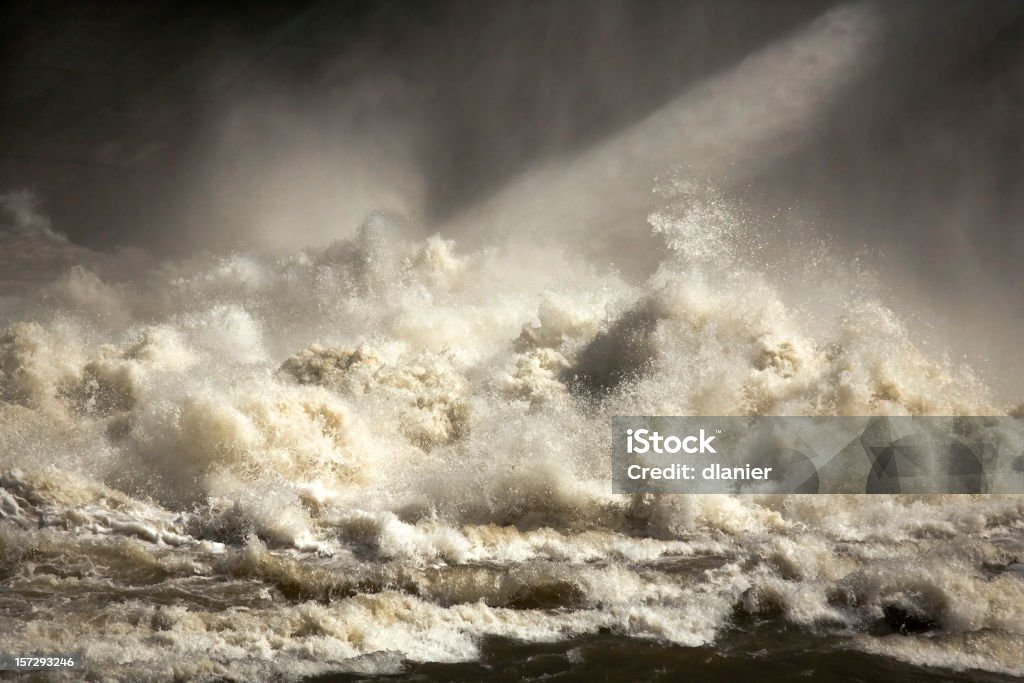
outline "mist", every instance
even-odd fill
[[[423,235],[438,232],[476,246],[496,240],[551,240],[641,281],[661,262],[665,245],[645,225],[657,179],[680,169],[715,186],[741,205],[764,236],[766,256],[787,252],[786,243],[824,240],[879,274],[897,309],[938,346],[967,357],[1007,393],[1024,392],[1017,342],[1022,330],[1021,132],[1022,13],[1018,2],[797,3],[768,7],[747,3],[636,3],[610,0],[596,3],[310,3],[289,12],[265,7],[245,18],[227,11],[188,41],[189,14],[166,9],[119,19],[55,5],[9,11],[10,53],[5,70],[11,102],[0,180],[6,191],[30,191],[56,231],[80,246],[103,252],[136,246],[158,258],[239,249],[288,250],[350,237],[374,211],[403,217],[406,230]],[[94,41],[67,37],[90,26],[120,26],[106,41],[102,60],[67,62],[67,44],[87,53]],[[52,99],[58,85],[76,97]],[[48,117],[30,114],[48,101]],[[123,89],[151,80],[158,86]]]
[[[1017,2],[500,0],[155,3],[8,2],[0,11],[0,118],[0,653],[0,669],[74,665],[69,677],[123,681],[321,681],[350,675],[408,680],[554,679],[656,681],[676,672],[716,680],[845,679],[1019,681],[1024,674],[1024,420],[1024,270],[1024,6]],[[747,464],[679,488],[620,488],[620,416],[689,416],[679,432],[718,434],[723,457],[771,450],[769,482]]]

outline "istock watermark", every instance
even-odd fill
[[[612,480],[615,493],[906,493],[967,494],[990,493],[1024,493],[1024,419],[1004,416],[940,417],[707,417],[623,416],[612,419]]]

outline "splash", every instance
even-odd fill
[[[485,636],[544,642],[603,632],[688,646],[712,644],[746,618],[775,618],[857,649],[924,665],[1024,674],[1016,655],[1024,632],[1021,529],[1024,505],[1018,497],[619,497],[609,492],[606,425],[614,414],[1005,414],[971,370],[923,350],[857,272],[816,253],[803,259],[815,305],[794,298],[759,261],[756,232],[710,184],[674,174],[659,186],[663,204],[649,219],[667,245],[657,272],[640,285],[569,252],[513,242],[466,252],[450,239],[407,239],[388,216],[376,215],[351,239],[278,257],[245,252],[164,263],[132,278],[107,261],[55,273],[38,292],[6,294],[0,348],[0,573],[7,595],[0,646],[6,651],[83,650],[89,666],[123,680],[299,678],[329,671],[390,672],[410,661],[459,662],[477,658]]]

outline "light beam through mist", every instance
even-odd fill
[[[690,164],[693,171],[708,177],[741,177],[766,164],[798,141],[835,97],[871,63],[871,47],[880,39],[882,20],[868,4],[856,4],[830,10],[797,33],[764,48],[725,73],[709,79],[685,93],[638,124],[575,158],[553,163],[519,177],[482,204],[469,209],[442,230],[454,234],[502,234],[529,231],[555,231],[576,242],[585,237],[598,253],[611,254],[619,243],[614,232],[624,218],[642,214],[649,205],[652,179],[673,164]]]

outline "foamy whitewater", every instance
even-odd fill
[[[329,672],[390,673],[420,662],[473,662],[490,636],[538,644],[606,634],[683,647],[713,646],[738,629],[765,622],[828,639],[832,648],[948,671],[1024,676],[1024,498],[1017,496],[624,496],[611,494],[609,423],[618,414],[713,415],[998,415],[1020,409],[1000,404],[971,371],[916,343],[864,273],[817,244],[766,259],[758,236],[771,232],[703,183],[675,175],[658,184],[662,206],[648,220],[665,245],[659,268],[639,283],[539,238],[508,238],[471,252],[440,236],[421,238],[399,218],[374,214],[351,239],[282,255],[254,251],[160,263],[141,253],[98,254],[70,244],[48,228],[24,195],[5,197],[0,335],[0,651],[12,653],[82,652],[91,680],[293,680]]]

